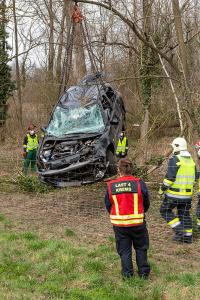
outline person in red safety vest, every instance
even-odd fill
[[[147,251],[149,247],[149,238],[145,220],[145,215],[150,205],[148,190],[144,181],[131,175],[132,173],[132,164],[130,160],[125,158],[119,159],[118,168],[118,178],[114,180],[109,181],[105,198],[105,202],[106,208],[110,215],[110,220],[113,225],[113,229],[115,234],[116,246],[117,251],[121,259],[122,275],[125,278],[129,278],[133,276],[132,250],[132,246],[134,247],[136,255],[136,260],[139,276],[143,278],[148,278],[150,271],[150,267],[147,260]]]

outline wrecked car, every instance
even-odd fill
[[[120,132],[125,129],[125,108],[120,94],[109,84],[104,82],[96,76],[88,75],[77,85],[69,88],[60,98],[57,104],[53,110],[47,127],[43,128],[44,136],[41,141],[37,156],[37,166],[40,179],[44,182],[52,184],[58,187],[64,187],[70,185],[79,185],[94,182],[100,180],[107,174],[112,175],[116,173],[115,152]]]

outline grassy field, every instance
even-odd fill
[[[156,262],[154,250],[150,249],[150,260],[152,268],[152,274],[150,280],[146,281],[137,277],[127,281],[123,281],[120,276],[120,267],[118,257],[115,252],[114,241],[110,235],[105,243],[88,244],[82,245],[79,239],[72,230],[65,229],[65,238],[49,238],[45,239],[41,238],[34,232],[17,232],[10,222],[1,214],[0,233],[1,231],[0,256],[0,299],[69,299],[73,300],[78,299],[98,300],[103,299],[123,300],[144,299],[199,299],[200,272],[186,268],[180,265],[180,260],[176,261],[176,257],[172,255],[172,261],[165,260]],[[189,252],[186,247],[178,250],[189,258]]]
[[[196,239],[192,245],[177,244],[171,241],[171,233],[159,217],[157,201],[153,201],[148,217],[151,245],[149,253],[149,258],[152,269],[150,279],[146,281],[137,277],[137,270],[135,269],[135,276],[132,280],[123,281],[120,275],[120,262],[115,250],[115,245],[111,227],[102,205],[93,210],[93,220],[87,222],[85,215],[89,205],[83,209],[83,202],[79,207],[78,203],[83,200],[80,195],[84,195],[84,199],[89,200],[92,208],[94,199],[104,195],[105,185],[99,185],[52,192],[42,195],[19,191],[15,194],[11,189],[1,193],[1,199],[0,203],[1,209],[4,213],[0,215],[0,299],[60,299],[83,300],[116,300],[153,299],[157,300],[188,299],[199,299],[200,277],[200,261],[198,233]],[[77,219],[73,222],[74,217],[68,204],[65,208],[64,218],[58,218],[58,211],[62,211],[64,204],[69,200],[72,194],[76,200],[77,214]],[[43,215],[42,205],[48,208]],[[98,217],[94,217],[98,209]],[[52,201],[54,209],[51,210]],[[66,199],[60,204],[61,199]]]
[[[89,300],[180,300],[200,300],[200,233],[195,231],[194,243],[190,245],[184,244],[178,244],[172,241],[172,232],[162,220],[159,213],[159,200],[157,196],[157,187],[155,191],[150,185],[151,201],[151,207],[147,216],[147,220],[150,237],[149,259],[152,271],[148,281],[138,278],[136,267],[134,278],[126,281],[122,280],[120,272],[120,261],[115,249],[115,243],[109,219],[104,207],[104,195],[107,184],[101,183],[75,188],[70,188],[59,190],[47,189],[39,184],[36,178],[29,178],[25,179],[17,176],[16,168],[12,171],[11,160],[3,161],[0,177],[0,299],[7,300],[27,299],[34,300],[52,299]],[[194,197],[193,210],[194,214],[196,205],[196,197]]]

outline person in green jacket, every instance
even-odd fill
[[[31,165],[31,170],[32,172],[36,172],[36,160],[37,150],[39,143],[38,137],[35,131],[36,127],[36,126],[32,124],[30,125],[29,125],[27,133],[25,137],[24,136],[23,151],[24,162],[23,167],[23,172],[26,176],[28,173],[29,165]]]

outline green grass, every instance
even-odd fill
[[[79,300],[83,299],[90,300],[143,300],[198,299],[199,288],[200,284],[200,272],[196,271],[192,272],[180,272],[179,267],[175,268],[177,262],[173,261],[169,263],[156,262],[154,259],[154,251],[150,251],[150,262],[152,269],[152,273],[151,278],[147,281],[136,276],[129,280],[122,280],[120,273],[120,260],[116,253],[115,246],[113,238],[108,237],[107,242],[96,244],[82,245],[75,232],[71,233],[69,229],[62,229],[65,234],[65,239],[42,238],[35,232],[16,232],[14,225],[10,228],[3,226],[9,221],[2,214],[0,216],[0,235],[0,299],[62,299]]]

